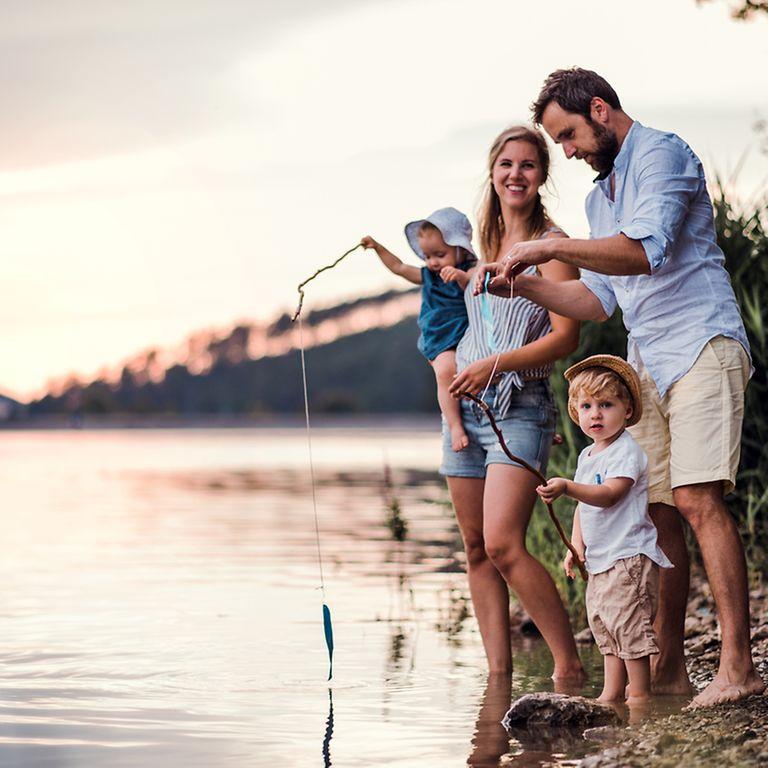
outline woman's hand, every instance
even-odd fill
[[[495,364],[495,357],[488,357],[477,361],[471,364],[464,369],[454,378],[449,390],[451,395],[458,399],[465,393],[474,394],[480,393],[488,383]],[[498,381],[501,376],[501,372],[494,376],[494,381]]]
[[[564,478],[557,477],[549,479],[545,485],[539,485],[535,490],[545,503],[552,503],[558,498],[566,493],[568,481]]]
[[[376,249],[379,244],[375,239],[370,236],[367,235],[361,238],[360,244],[365,248],[368,249]]]

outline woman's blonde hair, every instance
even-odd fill
[[[481,256],[487,261],[493,260],[497,256],[505,231],[499,198],[493,186],[493,168],[505,145],[511,141],[523,141],[529,143],[536,149],[543,176],[542,184],[546,182],[549,175],[550,157],[545,138],[540,131],[523,125],[507,127],[494,141],[488,154],[488,176],[477,215]],[[534,239],[546,230],[548,218],[540,193],[537,192],[536,201],[528,222],[528,239]]]

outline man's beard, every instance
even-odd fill
[[[619,152],[620,148],[616,136],[602,125],[594,121],[590,121],[591,126],[596,143],[596,149],[590,153],[591,157],[590,166],[599,173],[600,177],[606,177],[612,170],[614,161]]]

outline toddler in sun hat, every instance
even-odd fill
[[[623,359],[610,355],[594,355],[569,368],[565,373],[569,386],[568,412],[571,418],[593,442],[581,452],[573,481],[563,478],[552,478],[536,490],[542,499],[550,503],[563,494],[579,502],[574,515],[572,538],[574,546],[584,558],[589,577],[586,599],[589,624],[604,659],[605,678],[600,701],[623,700],[628,676],[627,703],[646,700],[650,694],[650,655],[658,653],[653,625],[658,599],[659,568],[674,567],[657,544],[657,531],[648,514],[648,458],[625,428],[638,422],[642,414],[642,401],[639,378],[633,368]],[[569,552],[564,562],[566,573],[573,579],[573,557]]]
[[[392,272],[410,282],[421,285],[421,307],[418,322],[420,333],[418,348],[431,364],[436,377],[438,401],[450,431],[453,451],[461,451],[469,442],[462,423],[459,402],[450,395],[449,389],[456,372],[455,350],[469,324],[464,298],[464,291],[470,279],[468,271],[477,261],[472,245],[472,227],[467,216],[454,208],[449,207],[436,210],[426,218],[413,221],[405,225],[405,234],[411,248],[426,265],[421,268],[405,264],[396,256],[370,236],[363,237],[360,244],[375,251],[383,264]]]

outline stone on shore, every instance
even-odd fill
[[[620,719],[616,712],[611,708],[583,697],[552,693],[534,693],[525,695],[514,701],[502,722],[506,729],[533,726],[562,727],[580,727],[618,724]]]

